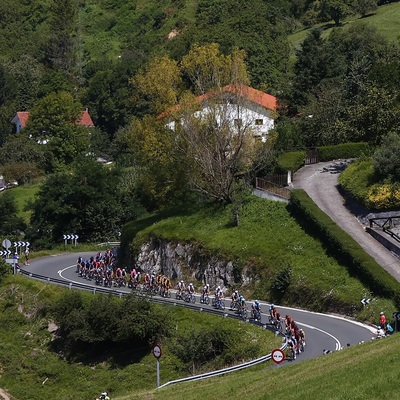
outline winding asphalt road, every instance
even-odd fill
[[[314,164],[305,166],[295,173],[292,185],[293,189],[303,189],[318,206],[323,211],[339,226],[357,241],[364,250],[373,257],[376,261],[380,265],[400,282],[400,260],[396,257],[386,248],[365,231],[365,227],[362,221],[363,214],[368,212],[363,210],[354,215],[346,205],[346,201],[340,193],[338,189],[338,178],[340,174],[335,171],[335,166],[340,162],[331,162],[333,161]]]
[[[289,313],[299,326],[305,330],[307,346],[306,351],[297,358],[296,362],[303,359],[312,358],[323,355],[324,350],[333,351],[339,350],[346,347],[356,345],[362,342],[371,340],[374,331],[371,328],[356,322],[337,316],[310,312],[297,309],[277,306],[278,310],[282,316]],[[89,258],[94,253],[83,253],[76,254],[66,253],[32,260],[31,265],[20,268],[29,273],[37,274],[48,277],[50,282],[52,279],[63,280],[66,285],[82,284],[87,285],[89,290],[93,290],[98,287],[93,281],[89,281],[84,278],[79,277],[76,273],[76,263],[78,256]],[[269,304],[261,303],[263,313],[261,324],[266,324],[268,319],[268,312]],[[129,293],[131,290],[127,288],[112,288],[111,291],[123,293]],[[197,296],[195,306],[205,309],[213,307],[202,304],[199,304],[199,296]],[[183,302],[172,298],[162,300],[166,302],[183,304]],[[220,314],[226,313],[231,314],[234,312],[227,309]],[[250,309],[250,302],[247,307]],[[230,303],[227,298],[226,303]]]

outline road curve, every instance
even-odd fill
[[[305,330],[307,343],[306,350],[297,360],[313,358],[323,355],[325,350],[334,351],[363,342],[371,340],[372,336],[372,329],[364,325],[339,316],[316,313],[292,308],[277,306],[278,310],[283,317],[289,313],[299,326]],[[89,281],[84,278],[80,277],[76,274],[76,262],[79,255],[87,259],[95,253],[69,253],[50,256],[32,260],[31,265],[21,267],[23,271],[48,277],[50,281],[54,279],[65,281],[66,285],[70,283],[83,284],[94,289],[99,287],[93,281]],[[261,303],[262,312],[262,319],[261,324],[267,324],[268,318],[268,310],[269,304],[265,303]],[[115,292],[128,293],[132,290],[125,287],[109,289]],[[195,306],[204,309],[213,309],[212,307],[203,304],[199,304],[199,296],[197,296]],[[171,303],[184,303],[180,300],[175,300],[172,295],[172,299],[163,299]],[[227,313],[232,314],[234,313],[226,308],[221,314]],[[226,299],[227,306],[231,302]],[[250,302],[247,307],[250,308]]]
[[[293,179],[292,188],[297,189],[303,189],[323,212],[324,211],[334,222],[356,240],[365,251],[369,254],[386,270],[400,282],[400,260],[396,257],[386,248],[365,231],[364,226],[360,221],[346,206],[346,201],[340,193],[338,189],[338,178],[340,174],[334,168],[337,162],[324,162],[305,166],[295,173]]]

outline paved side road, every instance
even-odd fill
[[[360,221],[345,205],[345,200],[338,190],[338,180],[339,174],[334,171],[330,172],[330,168],[335,166],[336,162],[324,162],[305,166],[294,174],[292,186],[295,189],[303,189],[313,200],[318,206],[322,210],[339,226],[356,240],[365,251],[369,254],[386,270],[400,282],[400,260],[364,230],[365,226]]]

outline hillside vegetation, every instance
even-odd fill
[[[134,239],[132,248],[139,249],[139,245],[153,236],[179,242],[193,242],[203,251],[233,261],[237,277],[241,274],[252,278],[251,283],[244,286],[240,278],[233,282],[229,282],[230,288],[239,287],[247,292],[251,298],[258,298],[285,304],[296,305],[313,310],[337,312],[351,315],[373,322],[379,307],[394,311],[394,306],[389,300],[378,300],[362,310],[360,299],[369,295],[368,291],[355,277],[350,275],[345,265],[341,265],[332,257],[328,256],[319,241],[306,234],[289,212],[284,203],[269,201],[253,197],[247,205],[242,209],[240,218],[241,222],[239,226],[233,227],[230,223],[232,216],[230,209],[207,208],[189,215],[179,214],[159,221],[152,219],[147,220],[147,227],[143,225],[146,220],[131,223],[123,234]],[[187,277],[192,276],[192,271],[186,270]]]

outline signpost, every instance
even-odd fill
[[[159,360],[162,355],[162,350],[160,345],[159,344],[155,344],[153,347],[152,353],[156,359],[157,365],[157,387],[161,386],[160,385],[160,371]]]
[[[69,239],[70,241],[71,239],[71,244],[73,243],[75,246],[76,248],[77,242],[78,237],[79,239],[79,235],[73,234],[67,234],[63,235],[63,236],[65,247],[67,244]]]
[[[399,331],[398,330],[398,321],[400,318],[400,312],[395,312],[394,314],[393,312],[393,317],[395,320],[395,332]]]
[[[278,365],[284,361],[285,359],[285,352],[278,348],[276,349],[274,349],[271,354],[272,358],[273,361]]]
[[[361,303],[365,306],[371,302],[371,299],[369,298],[363,298],[361,301]]]

